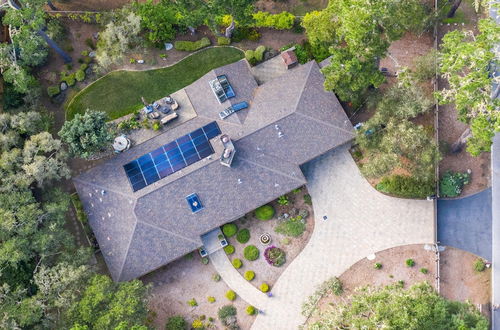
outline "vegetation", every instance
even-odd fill
[[[174,44],[175,49],[182,51],[194,51],[207,47],[211,45],[211,41],[206,37],[203,37],[203,38],[199,40],[194,42],[188,41],[176,41]]]
[[[178,315],[170,317],[169,317],[165,326],[165,330],[185,330],[187,326],[187,322],[186,321],[182,316]]]
[[[431,195],[435,194],[434,185],[435,187],[434,180],[427,180],[423,181],[410,176],[396,175],[389,176],[383,177],[381,181],[376,185],[376,189],[385,193],[401,197],[412,198],[424,198]]]
[[[55,85],[57,86],[51,86],[47,87],[47,93],[49,97],[53,97],[59,94],[60,94],[60,89],[59,85]]]
[[[232,290],[228,290],[225,295],[228,300],[233,301],[236,299],[236,293]]]
[[[275,231],[284,235],[293,237],[297,237],[303,234],[306,228],[305,221],[302,216],[299,215],[295,217],[290,217],[281,221],[275,228]]]
[[[478,24],[479,33],[475,36],[473,31],[456,30],[448,33],[443,37],[440,56],[440,71],[443,77],[448,80],[449,86],[438,93],[438,98],[442,104],[454,103],[461,121],[470,124],[472,136],[467,142],[467,151],[475,156],[484,151],[490,151],[492,139],[496,131],[500,131],[500,114],[497,110],[500,105],[500,98],[491,98],[492,90],[493,76],[489,70],[499,64],[498,57],[498,51],[495,47],[500,41],[500,27],[491,19],[481,19]]]
[[[234,258],[232,261],[232,266],[233,264],[234,268],[238,269],[242,267],[242,263],[241,259],[237,258]]]
[[[217,44],[220,46],[226,46],[231,44],[231,39],[229,38],[223,37],[221,36],[217,38]]]
[[[245,228],[246,229],[240,229],[237,234],[236,236],[236,240],[240,243],[243,244],[248,242],[250,238],[250,232],[249,230]]]
[[[382,264],[380,263],[375,263],[374,266],[375,270],[376,268],[377,270],[382,268]]]
[[[188,299],[187,304],[192,307],[198,306],[198,305],[197,301],[193,298],[189,300]]]
[[[420,271],[422,274],[427,274],[428,273],[428,269],[426,268],[421,268]]]
[[[274,208],[270,205],[263,205],[255,210],[255,217],[260,220],[265,220],[263,221],[269,220],[274,217],[275,212]]]
[[[268,263],[273,266],[278,267],[282,266],[286,261],[286,256],[285,252],[281,249],[277,247],[273,246],[267,247],[264,253],[265,258]]]
[[[227,237],[231,237],[235,235],[237,233],[238,229],[236,224],[232,223],[228,223],[228,224],[223,225],[222,230],[225,236]]]
[[[106,121],[107,118],[106,113],[95,111],[86,111],[84,115],[77,114],[72,120],[65,122],[59,134],[63,142],[65,142],[68,146],[71,154],[77,156],[87,159],[108,146],[113,139],[110,129]]]
[[[428,283],[422,283],[411,286],[407,291],[400,285],[396,285],[376,288],[366,287],[356,291],[350,299],[334,305],[327,311],[321,314],[319,319],[308,328],[323,329],[339,328],[346,324],[353,328],[377,328],[382,324],[390,328],[413,329],[488,329],[488,322],[472,304],[454,301],[449,301],[438,295]]]
[[[210,303],[214,303],[216,300],[216,298],[212,296],[208,296],[207,299],[208,302]]]
[[[322,297],[328,294],[334,294],[338,296],[343,293],[343,285],[339,278],[333,277],[326,281],[321,284],[316,290],[313,295],[309,296],[302,306],[302,315],[309,317],[313,312],[316,308],[317,304]]]
[[[259,250],[256,246],[252,245],[248,245],[250,246],[245,247],[244,251],[244,255],[245,259],[250,260],[248,261],[253,261],[259,258]]]
[[[286,195],[282,195],[281,197],[280,195],[277,201],[279,205],[285,206],[289,205],[290,202],[288,196]]]
[[[269,285],[266,283],[262,283],[260,286],[260,290],[265,293],[269,291]]]
[[[225,305],[218,310],[218,317],[220,321],[221,321],[223,325],[231,329],[233,329],[237,328],[237,321],[236,316],[237,312],[236,308],[232,305]]]
[[[482,272],[486,269],[486,265],[483,259],[481,258],[477,258],[474,263],[474,270],[477,272]]]
[[[154,5],[153,0],[149,0],[145,2],[134,2],[132,7],[134,11],[140,18],[140,25],[142,30],[146,31],[145,37],[148,42],[153,45],[158,46],[165,42],[170,41],[175,37],[176,31],[175,27],[179,22],[177,15],[177,11],[174,5],[166,1],[160,1]]]
[[[219,282],[221,280],[221,276],[217,273],[216,273],[212,275],[212,280],[215,282]]]
[[[225,246],[224,249],[225,253],[228,255],[230,255],[234,253],[235,252],[235,248],[234,246],[229,244],[230,245]]]
[[[69,121],[78,113],[82,114],[88,109],[93,109],[107,113],[109,119],[112,120],[133,112],[143,107],[141,100],[141,96],[153,101],[172,93],[190,84],[211,70],[220,66],[237,61],[243,57],[242,51],[229,47],[218,47],[208,49],[189,56],[173,66],[156,70],[142,71],[114,71],[85,88],[70,101],[67,107],[66,117]],[[106,102],[102,102],[105,98]]]
[[[295,17],[294,15],[288,12],[284,11],[277,14],[273,14],[266,12],[259,11],[253,14],[254,23],[256,27],[264,27],[273,28],[279,30],[291,29],[294,25]]]
[[[407,259],[405,262],[408,267],[413,267],[415,265],[415,261],[412,259]]]
[[[462,191],[463,186],[469,183],[470,175],[467,173],[455,173],[448,170],[441,179],[440,182],[440,197],[456,197],[460,195]]]
[[[256,310],[255,307],[250,305],[250,307],[249,305],[246,309],[246,313],[249,315],[254,315],[256,314]]]
[[[255,277],[255,273],[253,271],[249,270],[244,273],[244,278],[248,281],[252,281]]]

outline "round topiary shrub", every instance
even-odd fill
[[[226,298],[231,301],[234,301],[236,298],[236,293],[232,290],[228,290],[226,293]]]
[[[237,269],[241,268],[242,267],[242,263],[241,259],[236,258],[232,260],[232,265]]]
[[[247,228],[239,230],[236,236],[236,239],[238,242],[243,244],[248,242],[250,238],[250,232]]]
[[[253,261],[259,258],[259,255],[260,253],[257,247],[253,245],[248,245],[250,246],[245,247],[244,251],[244,255],[245,259],[250,260],[248,261]]]
[[[228,245],[224,247],[224,251],[225,251],[227,255],[230,255],[234,253],[235,251],[235,247],[232,245]]]
[[[271,219],[274,216],[275,212],[274,208],[270,205],[263,205],[255,210],[255,217],[260,220],[264,220],[263,221]]]
[[[230,223],[229,224],[225,224],[222,228],[222,230],[225,236],[227,237],[231,237],[235,235],[236,234],[238,229],[236,224]]]
[[[207,299],[208,302],[210,303],[214,303],[216,300],[216,298],[212,296],[208,296]]]
[[[168,330],[185,330],[187,326],[187,323],[183,317],[178,315],[176,316],[169,317],[166,324],[165,325],[165,329]]]
[[[244,273],[244,278],[248,281],[252,281],[254,279],[255,275],[255,273],[254,272],[249,270]]]
[[[262,283],[260,286],[260,290],[263,292],[268,292],[269,290],[269,285],[266,283]]]
[[[255,307],[250,305],[250,307],[249,305],[246,309],[246,313],[249,315],[253,315],[257,312],[256,311]]]

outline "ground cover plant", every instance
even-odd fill
[[[303,234],[306,228],[305,221],[302,217],[302,216],[299,215],[295,217],[290,217],[282,221],[275,227],[275,231],[282,234],[293,237],[297,237]]]
[[[245,259],[250,260],[248,261],[253,261],[259,258],[259,250],[256,246],[252,245],[248,245],[250,246],[245,247],[244,251],[244,255]]]
[[[226,237],[231,237],[235,235],[236,234],[238,230],[237,225],[233,223],[231,223],[223,225],[222,230],[223,232]]]
[[[469,183],[470,177],[469,173],[455,173],[448,170],[440,180],[440,196],[445,197],[457,197],[461,194],[463,186]]]
[[[265,258],[268,263],[273,266],[278,267],[282,266],[286,261],[286,256],[285,252],[281,249],[275,246],[271,246],[267,248],[266,249],[264,253]]]
[[[69,103],[66,110],[66,119],[71,119],[78,113],[82,114],[88,109],[106,112],[110,120],[118,118],[142,108],[141,96],[150,101],[157,100],[190,84],[212,69],[240,60],[243,56],[242,52],[234,48],[228,47],[217,47],[208,49],[189,56],[171,67],[146,71],[114,71],[93,83],[76,95]]]
[[[248,242],[250,238],[250,232],[247,228],[239,230],[236,236],[236,238],[238,242],[243,244]]]

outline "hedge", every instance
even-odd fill
[[[255,277],[255,273],[253,271],[249,270],[244,273],[244,278],[248,281],[252,281]]]
[[[275,212],[274,208],[270,205],[263,205],[255,210],[255,217],[260,220],[268,220],[274,217]]]
[[[195,51],[211,45],[211,41],[207,37],[203,37],[203,38],[199,40],[194,42],[190,41],[175,41],[174,46],[176,50],[185,51]]]
[[[244,251],[244,255],[245,259],[250,260],[248,261],[253,261],[259,258],[259,254],[260,254],[259,250],[256,246],[252,245],[248,245],[250,246],[245,247]]]
[[[227,237],[231,237],[235,235],[236,234],[238,229],[236,224],[230,223],[229,224],[225,224],[222,228],[222,230],[225,236]]]
[[[253,19],[254,17],[256,27],[265,27],[277,29],[279,30],[290,29],[293,27],[295,19],[294,15],[288,12],[284,11],[278,14],[273,14],[266,12],[259,11],[259,12],[253,14]]]
[[[57,95],[61,92],[60,90],[60,86],[58,85],[54,86],[51,86],[47,87],[47,93],[49,97],[53,97]]]
[[[84,71],[80,69],[81,70],[76,71],[75,76],[76,80],[80,82],[84,80],[85,78],[85,73]]]
[[[376,189],[385,193],[401,197],[412,198],[424,198],[435,193],[435,186],[432,180],[423,181],[414,178],[410,176],[395,175],[385,177],[377,184]]]
[[[217,44],[221,46],[225,46],[230,45],[231,41],[231,39],[226,37],[225,37],[222,36],[217,38]]]
[[[250,232],[247,228],[239,230],[236,236],[236,239],[238,242],[243,244],[248,242],[250,238]]]
[[[236,258],[232,260],[232,265],[237,269],[241,268],[242,267],[242,263],[241,259],[237,258]]]
[[[263,60],[265,51],[266,51],[266,47],[262,45],[259,45],[254,52],[254,56],[257,61],[260,62]]]

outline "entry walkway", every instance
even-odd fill
[[[361,175],[346,147],[341,147],[337,150],[329,153],[306,165],[304,171],[308,180],[308,188],[313,200],[314,213],[316,217],[314,231],[306,247],[285,270],[272,289],[273,297],[269,298],[246,281],[233,267],[222,249],[210,255],[212,263],[229,287],[250,304],[262,310],[264,314],[258,315],[252,327],[256,330],[287,330],[296,329],[306,321],[301,314],[301,306],[305,299],[313,293],[318,285],[333,276],[338,276],[359,260],[375,252],[400,245],[434,243],[433,202],[392,198],[375,191]]]

